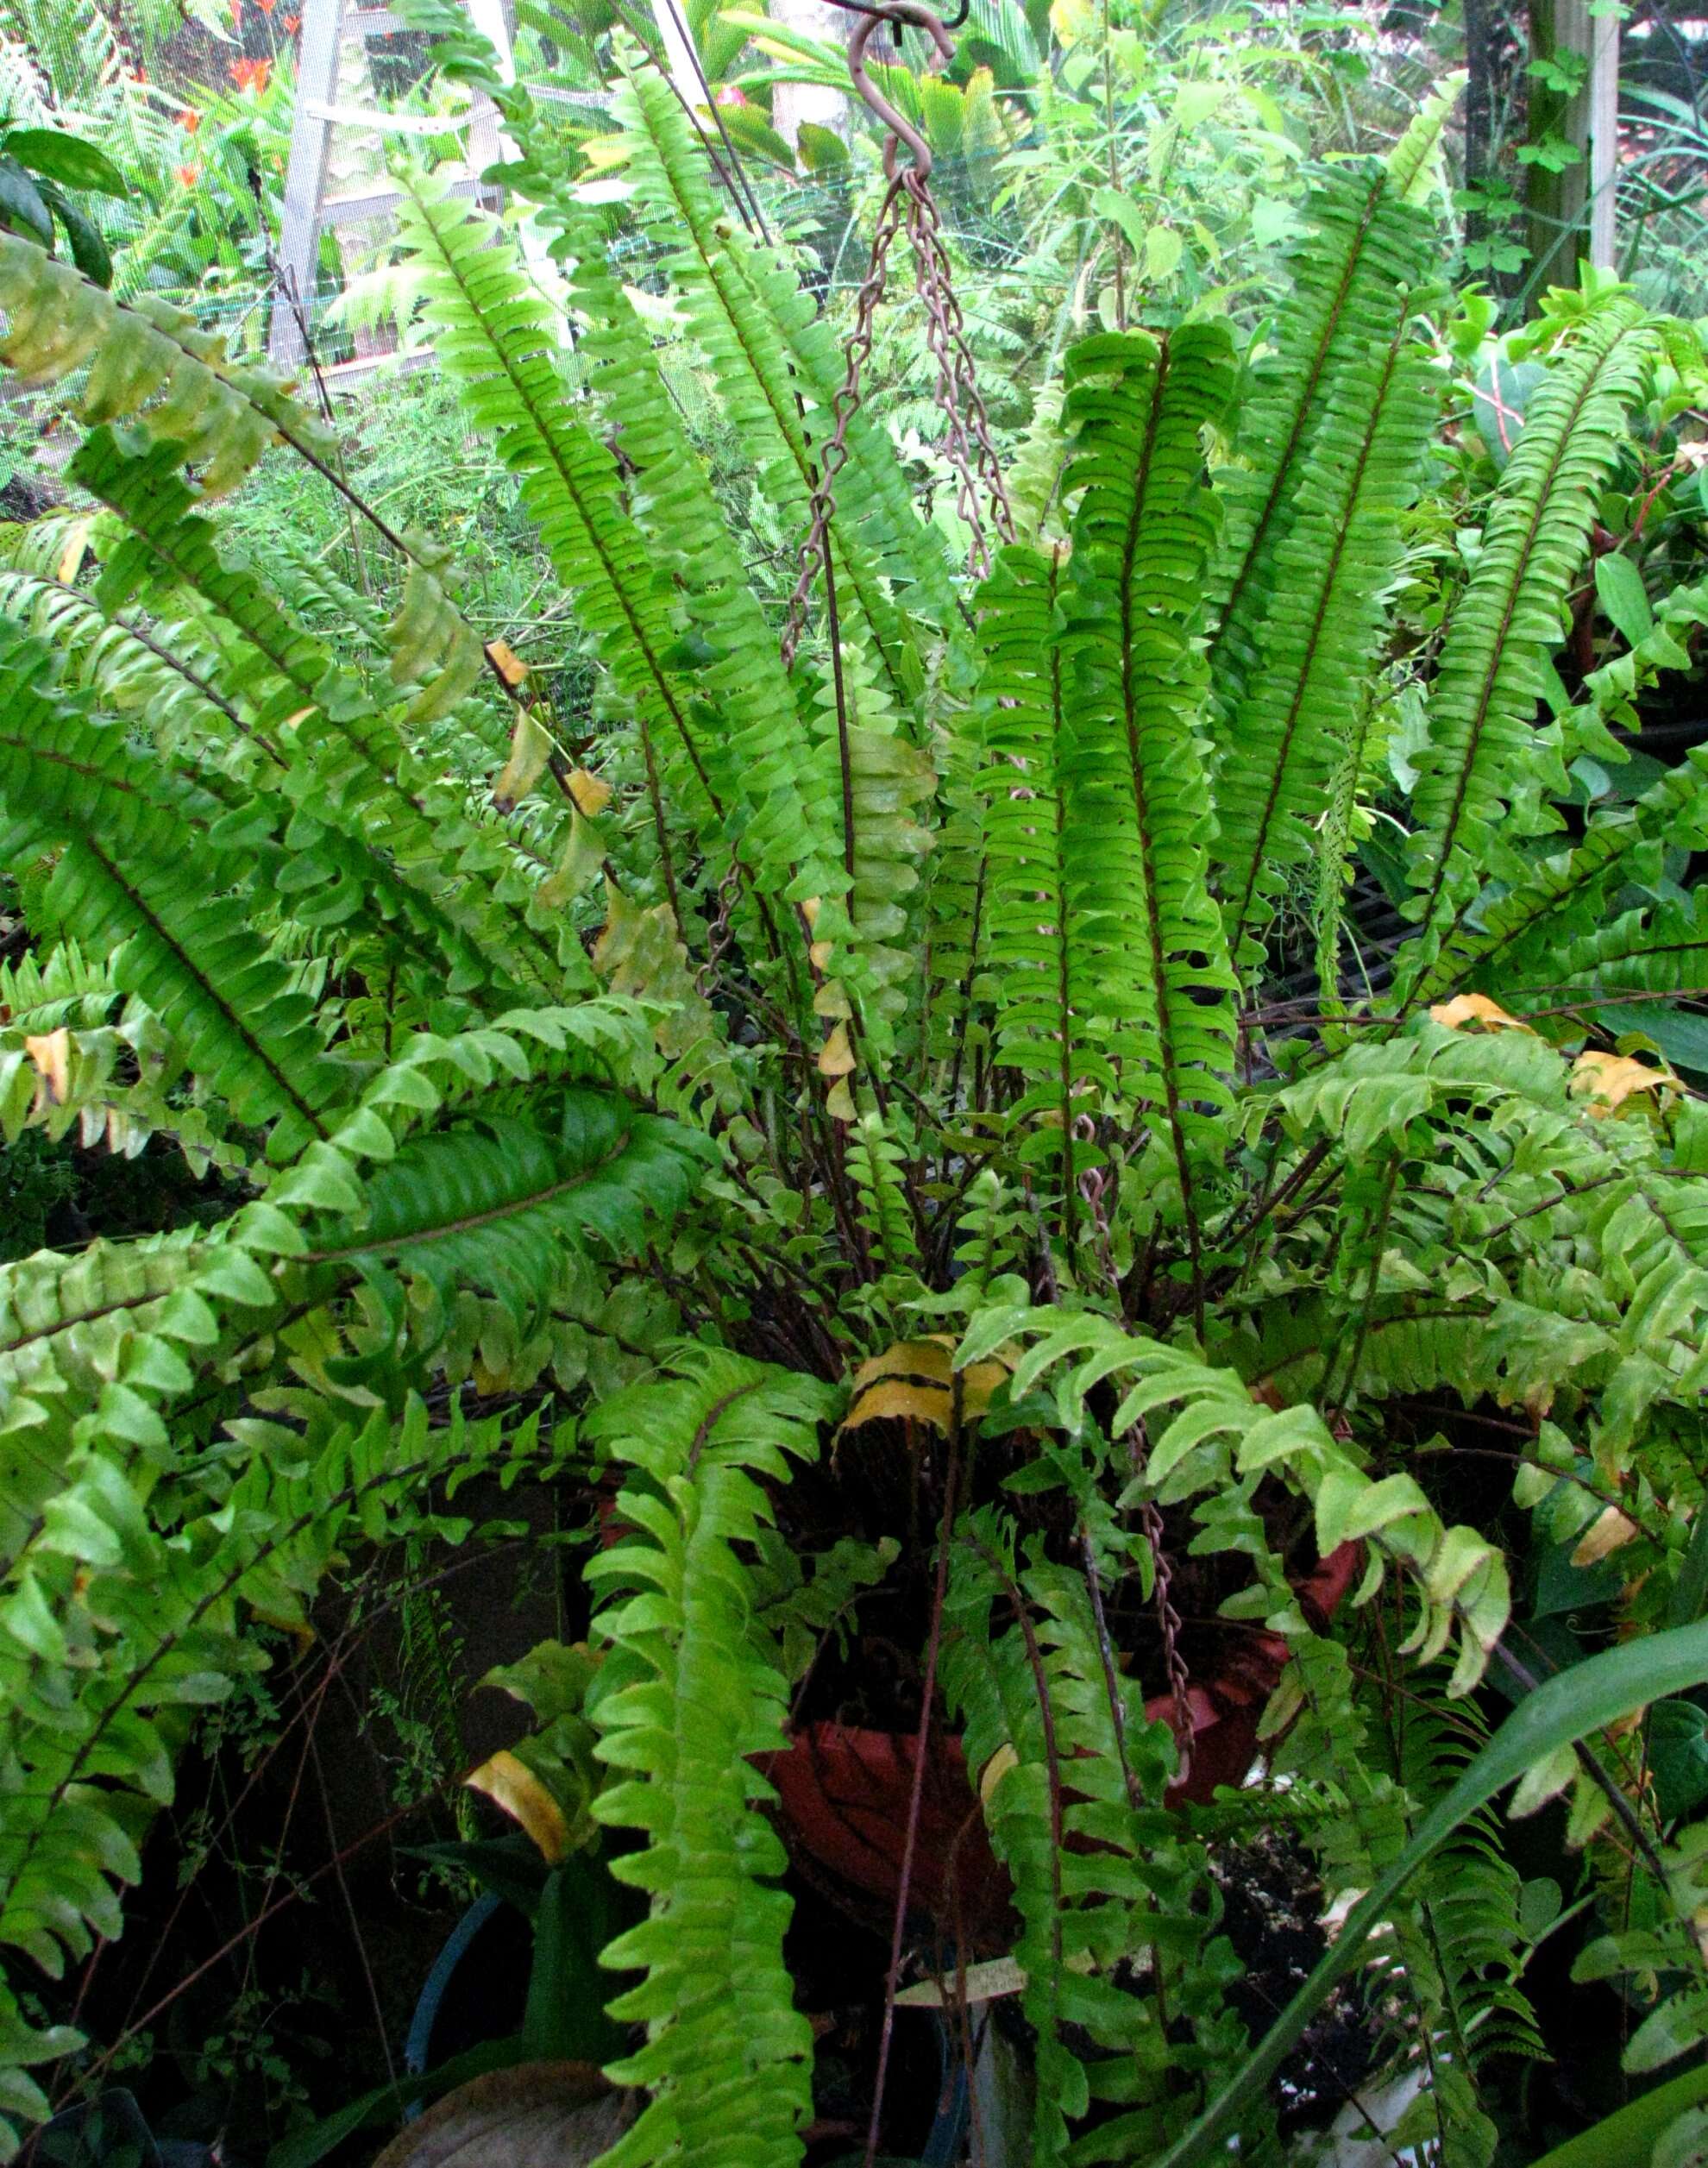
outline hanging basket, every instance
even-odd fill
[[[782,1821],[792,1851],[823,1876],[892,1910],[899,1895],[914,1771],[914,1735],[821,1722],[802,1727],[788,1748],[762,1764],[779,1793]],[[1014,1925],[1009,1879],[992,1853],[959,1738],[938,1732],[928,1744],[908,1894],[909,1908],[970,1957],[996,1955],[1012,1945]],[[1183,1702],[1190,1738],[1183,1742],[1180,1708],[1171,1693],[1146,1701],[1146,1718],[1168,1724],[1183,1746],[1187,1775],[1165,1794],[1165,1805],[1208,1804],[1219,1787],[1240,1785],[1256,1757],[1260,1718],[1290,1656],[1284,1638],[1259,1630],[1240,1636],[1234,1650],[1212,1675],[1189,1681]],[[1362,1562],[1359,1545],[1342,1544],[1293,1586],[1310,1623],[1325,1625],[1347,1597]]]

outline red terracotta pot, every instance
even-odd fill
[[[836,1881],[893,1907],[899,1885],[914,1763],[914,1736],[821,1722],[807,1726],[768,1765],[791,1847]],[[1010,1932],[1011,1885],[990,1849],[958,1737],[934,1735],[926,1753],[909,1901],[965,1950],[1006,1947]],[[1167,1792],[1165,1804],[1209,1801],[1218,1786],[1240,1784],[1256,1757],[1258,1725],[1288,1658],[1287,1643],[1259,1629],[1240,1637],[1236,1651],[1213,1676],[1190,1687],[1190,1751],[1187,1778]],[[1312,1624],[1324,1625],[1347,1596],[1359,1567],[1360,1546],[1340,1546],[1295,1588]],[[1147,1701],[1146,1715],[1178,1731],[1171,1695]]]

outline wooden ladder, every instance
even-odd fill
[[[383,216],[399,198],[399,192],[386,181],[352,195],[329,199],[326,193],[333,133],[339,127],[393,135],[436,135],[468,129],[468,176],[450,184],[457,194],[480,197],[496,207],[499,192],[483,188],[478,175],[511,151],[490,96],[477,91],[467,112],[443,116],[395,115],[344,107],[336,101],[341,55],[348,42],[407,28],[384,6],[350,5],[347,0],[303,0],[294,111],[278,259],[279,276],[269,319],[268,355],[275,363],[292,368],[305,360],[304,320],[313,298],[321,236],[328,227],[363,224]],[[513,79],[512,47],[502,0],[467,0],[471,23],[493,44],[504,79]]]

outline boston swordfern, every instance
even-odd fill
[[[216,501],[279,439],[337,476],[288,384],[0,236],[1,358],[79,400],[88,430],[71,476],[92,511],[10,539],[0,575],[0,806],[35,952],[6,969],[0,1123],[175,1139],[242,1200],[205,1230],[41,1254],[0,1270],[0,2105],[17,2132],[44,2114],[31,2070],[78,2047],[24,2014],[122,1924],[152,1815],[169,1798],[187,1710],[260,1660],[254,1622],[298,1624],[342,1549],[454,1529],[449,1500],[476,1470],[616,1492],[595,1599],[587,1713],[604,1774],[586,1826],[629,1833],[614,1866],[648,1915],[606,1951],[646,2107],[610,2159],[796,2161],[811,2117],[810,2028],[793,2007],[767,1756],[784,1746],[795,1651],[881,1584],[895,1544],[792,1549],[792,1478],[837,1476],[838,1423],[898,1423],[939,1508],[922,1719],[961,1733],[1014,1892],[1041,2161],[1146,2161],[1191,2127],[1246,2039],[1228,1993],[1239,1971],[1217,1931],[1213,1829],[1165,1808],[1180,1750],[1110,1643],[1170,1563],[1159,1543],[1236,1566],[1225,1615],[1284,1637],[1291,1660],[1265,1726],[1290,1805],[1259,1788],[1226,1805],[1247,1833],[1273,1811],[1316,1850],[1332,1888],[1365,1888],[1457,1772],[1391,1734],[1404,1698],[1473,1694],[1508,1623],[1507,1555],[1456,1521],[1451,1451],[1422,1410],[1494,1404],[1523,1415],[1538,1543],[1571,1543],[1616,1495],[1631,1561],[1629,1631],[1673,1619],[1702,1492],[1708,1146],[1700,1106],[1655,1068],[1592,1047],[1574,1064],[1497,998],[1542,1010],[1708,985],[1708,930],[1653,885],[1660,852],[1708,838],[1708,761],[1567,837],[1536,698],[1659,333],[1618,293],[1564,319],[1434,662],[1409,813],[1414,854],[1391,995],[1356,992],[1324,933],[1323,1028],[1265,1036],[1289,921],[1281,906],[1339,895],[1360,732],[1384,689],[1410,508],[1426,483],[1445,370],[1432,336],[1434,236],[1412,198],[1442,121],[1322,178],[1259,352],[1210,322],[1098,335],[1068,355],[1054,443],[1028,454],[1054,473],[1031,537],[975,589],[916,512],[882,430],[849,430],[827,552],[836,600],[786,668],[777,612],[612,273],[606,211],[455,10],[423,0],[446,64],[499,103],[567,285],[561,311],[493,224],[428,178],[411,181],[405,241],[441,361],[493,439],[602,675],[577,767],[507,650],[485,651],[431,542],[387,531],[402,595],[375,668],[363,608],[347,639],[323,613],[339,599],[223,542]],[[803,527],[839,364],[788,258],[728,216],[683,117],[644,69],[626,82],[602,166],[659,262],[688,358],[702,368],[759,487]],[[1393,2005],[1415,2047],[1528,2024],[1510,1877],[1407,1898]],[[1636,1810],[1592,1753],[1528,1782],[1524,1805],[1567,1788],[1576,1836]],[[1298,1551],[1361,1547],[1349,1625],[1306,1615]],[[1477,2058],[1432,2057],[1454,2158],[1485,2159]]]

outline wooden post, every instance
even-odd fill
[[[1590,153],[1589,190],[1589,261],[1598,268],[1617,269],[1617,197],[1618,173],[1618,103],[1620,55],[1620,21],[1611,9],[1592,19],[1591,65],[1588,87]]]
[[[325,186],[330,125],[325,111],[333,103],[342,34],[344,0],[303,0],[292,136],[279,253],[280,268],[292,282],[305,316],[311,307],[317,257],[321,203]],[[280,292],[273,298],[267,350],[273,361],[292,368],[304,359],[304,342],[289,295]]]

